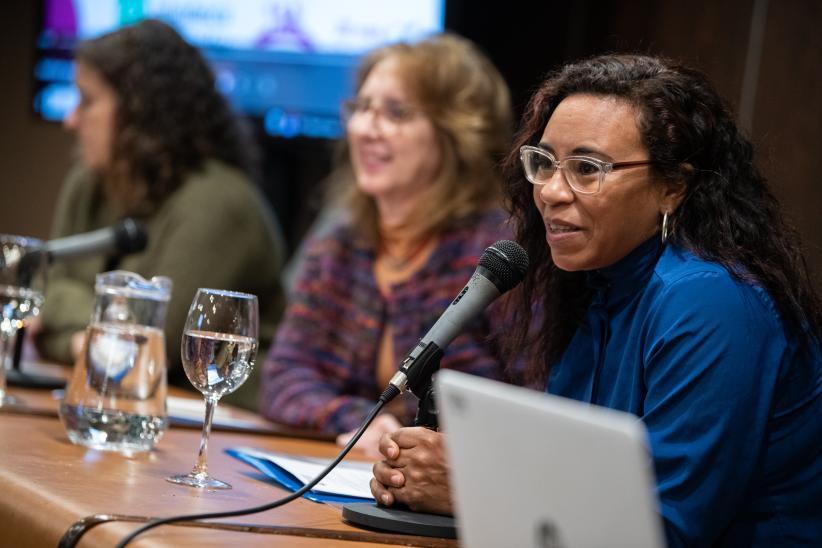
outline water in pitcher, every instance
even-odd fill
[[[60,409],[67,433],[72,442],[98,449],[132,452],[149,450],[155,445],[167,427],[166,400],[165,346],[163,330],[136,324],[93,323],[86,329],[86,339],[83,351],[75,366],[73,378]]]

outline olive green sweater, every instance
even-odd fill
[[[150,217],[141,219],[148,233],[148,245],[143,252],[123,257],[116,268],[134,272],[146,277],[162,275],[172,278],[173,286],[165,327],[170,383],[190,387],[181,366],[180,350],[181,336],[189,307],[198,286],[248,292],[258,296],[260,308],[260,351],[257,362],[261,365],[284,304],[279,274],[285,251],[281,234],[266,201],[241,172],[215,160],[206,163],[202,171],[190,175],[184,182]],[[93,306],[95,275],[105,269],[108,258],[101,256],[54,264],[50,269],[42,318],[42,330],[35,340],[42,357],[65,363],[71,363],[70,342],[72,334],[88,326]],[[53,229],[54,238],[93,230],[115,224],[119,219],[88,172],[78,167],[70,173],[59,197]],[[234,402],[253,408],[258,385],[255,374],[239,392]]]

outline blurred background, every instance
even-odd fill
[[[352,95],[353,68],[363,51],[401,37],[413,38],[444,27],[476,41],[500,69],[511,87],[517,116],[545,73],[566,61],[602,52],[625,51],[661,54],[701,67],[735,108],[742,126],[756,145],[760,165],[804,241],[818,291],[822,291],[822,55],[822,2],[815,0],[691,0],[606,0],[473,2],[469,0],[152,0],[6,0],[1,8],[3,25],[0,59],[0,232],[47,238],[59,189],[72,160],[74,138],[62,129],[59,119],[77,98],[70,86],[72,36],[92,36],[141,17],[161,13],[190,41],[201,46],[216,70],[218,87],[228,95],[235,107],[249,117],[263,154],[261,188],[276,210],[292,252],[318,211],[321,184],[330,169],[335,137],[340,134],[339,101]]]

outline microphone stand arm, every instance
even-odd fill
[[[438,419],[432,377],[439,369],[443,351],[436,343],[432,342],[425,343],[421,340],[401,365],[400,369],[391,380],[390,384],[398,389],[399,393],[409,390],[419,399],[418,411],[414,422],[415,426],[423,426],[435,430],[438,426]]]
[[[414,425],[428,428],[434,430],[438,430],[438,410],[436,404],[434,384],[429,382],[428,387],[423,397],[419,401],[417,413],[414,421]]]
[[[360,527],[394,533],[399,533],[429,537],[456,538],[457,532],[454,517],[435,514],[421,513],[395,507],[386,507],[364,502],[343,504],[342,516],[345,522]],[[436,343],[419,344],[405,361],[390,383],[389,388],[394,388],[395,395],[409,389],[419,400],[418,411],[413,425],[436,430],[438,426],[438,414],[436,406],[432,375],[438,371],[443,353]]]

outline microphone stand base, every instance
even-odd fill
[[[342,516],[343,520],[352,525],[364,528],[413,535],[432,537],[457,539],[457,532],[454,518],[448,516],[429,514],[394,508],[382,507],[372,503],[351,503],[343,505]]]
[[[19,369],[10,369],[6,371],[6,378],[8,385],[13,386],[29,388],[52,389],[63,388],[66,384],[66,380],[61,378],[42,375],[30,374],[24,372]]]

